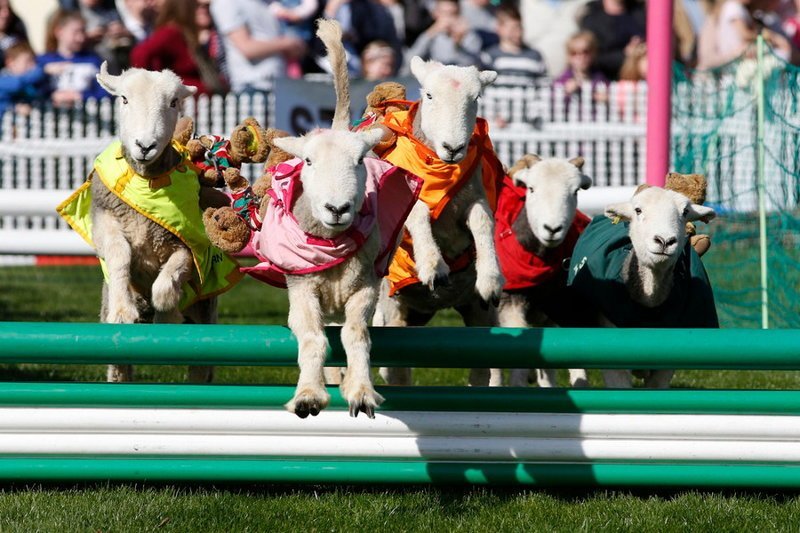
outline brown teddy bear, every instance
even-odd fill
[[[372,149],[379,155],[395,144],[395,134],[387,128],[379,124],[381,118],[388,112],[405,110],[409,107],[403,103],[406,99],[406,88],[402,84],[390,81],[378,84],[366,97],[367,107],[361,120],[355,125],[354,129],[359,130],[370,129],[374,127],[382,127],[385,131],[384,138]]]
[[[705,176],[698,174],[683,174],[674,172],[667,174],[664,188],[670,190],[680,193],[687,197],[692,203],[699,204],[703,204],[706,196],[707,182]],[[710,235],[704,234],[697,234],[695,224],[691,222],[687,222],[686,227],[686,231],[690,238],[690,243],[700,257],[707,252],[711,245]],[[649,186],[644,184],[637,187],[637,192]]]
[[[260,229],[267,203],[261,201],[271,186],[272,177],[275,165],[295,157],[272,144],[273,138],[288,136],[286,132],[270,128],[264,131],[259,148],[259,153],[265,154],[264,171],[252,187],[246,178],[240,174],[226,171],[223,175],[225,182],[230,189],[232,198],[225,206],[205,210],[203,214],[204,225],[210,241],[219,248],[229,253],[236,253],[244,249],[250,239],[252,231]]]

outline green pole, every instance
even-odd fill
[[[610,368],[799,370],[800,366],[797,350],[800,345],[800,330],[693,329],[529,328],[388,328],[371,328],[372,350],[371,360],[374,366],[446,368]],[[254,326],[149,324],[24,323],[0,322],[0,363],[207,365],[236,366],[296,366],[297,343],[288,328],[276,326]],[[326,365],[345,366],[346,358],[340,339],[340,327],[326,328],[331,347]]]
[[[386,398],[379,411],[449,411],[549,413],[706,414],[757,415],[800,415],[800,391],[763,390],[615,389],[565,389],[493,387],[385,387],[376,388]],[[294,394],[293,386],[159,384],[57,383],[0,383],[0,407],[86,408],[243,409],[284,410],[283,406]],[[347,410],[347,405],[336,387],[328,387],[331,397],[330,410]]]
[[[763,66],[764,56],[764,37],[759,34],[757,42],[757,167],[759,214],[760,271],[762,329],[769,329],[768,286],[767,233],[766,222],[766,195],[764,162],[765,160],[765,86]]]
[[[467,462],[274,460],[215,458],[204,459],[182,458],[116,458],[0,457],[0,479],[11,481],[138,480],[147,481],[197,481],[230,482],[383,484],[460,484],[593,487],[600,486],[758,488],[800,488],[800,467],[795,465],[715,464],[607,464],[575,463],[556,464],[501,462],[489,463]]]

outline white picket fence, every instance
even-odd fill
[[[565,157],[583,155],[587,162],[585,170],[595,180],[595,203],[628,194],[631,188],[644,179],[646,84],[624,83],[587,87],[569,99],[561,86],[489,88],[480,100],[480,114],[490,120],[492,141],[503,164],[510,165],[526,153]],[[7,113],[3,116],[0,149],[0,253],[59,254],[88,253],[88,249],[55,213],[54,207],[86,179],[95,157],[114,136],[115,122],[112,100],[87,101],[82,108],[60,110],[35,108],[26,116]],[[201,97],[187,102],[184,112],[195,119],[197,132],[226,134],[247,115],[255,116],[264,124],[271,125],[276,98],[270,94]],[[248,172],[252,178],[258,169],[250,168]]]

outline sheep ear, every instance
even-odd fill
[[[514,181],[516,185],[524,187],[526,185],[521,176],[517,177],[517,174],[521,171],[529,168],[542,160],[537,154],[526,154],[509,169],[507,173]]]
[[[291,154],[297,157],[303,158],[303,150],[307,140],[303,137],[280,137],[272,139],[273,144],[282,150]]]
[[[623,202],[609,205],[605,209],[605,216],[612,219],[630,220],[633,216],[633,205],[629,202]]]
[[[380,142],[383,138],[384,133],[383,129],[379,128],[373,128],[360,132],[358,134],[367,146],[366,152],[371,149]]]
[[[696,204],[691,204],[688,212],[687,219],[690,222],[700,220],[706,223],[710,222],[716,215],[715,211],[709,207]]]
[[[99,84],[113,96],[117,96],[117,82],[120,76],[115,76],[108,73],[107,61],[103,61],[100,68],[100,72],[96,74],[96,78]]]
[[[582,173],[581,174],[580,188],[584,190],[588,189],[592,186],[593,182],[592,178]]]
[[[418,56],[413,56],[410,62],[410,69],[415,78],[421,83],[433,69],[442,68],[442,64],[434,60],[426,61]]]
[[[493,83],[497,78],[498,74],[496,71],[488,70],[483,70],[485,71],[480,71],[479,75],[479,79],[483,88]]]
[[[179,89],[178,96],[180,99],[184,99],[195,94],[198,90],[196,86],[181,85],[181,88]]]
[[[576,167],[581,171],[583,167],[585,162],[584,158],[579,156],[571,159],[568,162]]]

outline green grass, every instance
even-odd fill
[[[797,530],[800,526],[800,497],[793,494],[708,492],[694,490],[667,492],[520,490],[502,488],[426,487],[368,487],[213,485],[95,484],[74,485],[0,485],[0,532],[13,531],[315,531],[701,531]],[[19,268],[0,268],[0,321],[24,321],[95,322],[99,305],[99,269],[88,267]],[[268,288],[248,279],[220,299],[220,323],[286,324],[286,292]],[[800,388],[800,372],[691,371],[677,373],[675,387]],[[1,380],[65,380],[98,381],[105,378],[103,366],[8,365],[0,367]],[[292,383],[296,378],[296,369],[235,368],[218,368],[217,381],[229,383]],[[466,384],[467,371],[427,369],[415,372],[415,383],[427,385]],[[183,381],[184,368],[139,365],[136,378],[140,381]],[[434,325],[461,325],[458,316],[450,312],[436,316]],[[698,351],[702,351],[702,339],[698,339]]]

